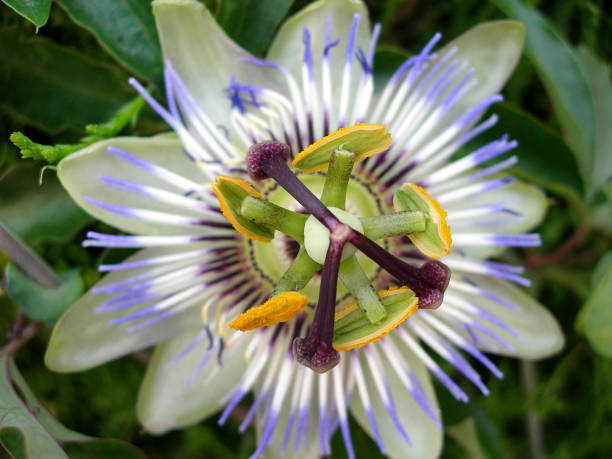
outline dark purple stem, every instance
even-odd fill
[[[416,280],[420,268],[408,264],[391,255],[383,248],[373,241],[356,231],[352,231],[349,237],[349,241],[376,263],[398,279],[405,279]]]
[[[295,338],[293,345],[294,355],[298,362],[319,373],[324,373],[338,364],[339,360],[339,354],[333,347],[334,318],[335,310],[338,272],[343,248],[346,240],[347,226],[341,225],[333,232],[330,238],[330,243],[323,268],[318,302],[313,321],[306,338]]]
[[[413,290],[419,299],[419,308],[435,309],[441,305],[444,293],[450,280],[451,273],[449,268],[441,262],[434,260],[429,260],[420,267],[416,267],[400,260],[360,233],[352,229],[346,240],[354,245],[367,256],[397,279],[402,284],[407,286]]]

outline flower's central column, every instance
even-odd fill
[[[450,276],[448,268],[440,262],[430,261],[419,267],[408,264],[396,258],[361,232],[344,223],[335,214],[343,215],[342,209],[332,212],[325,204],[333,203],[344,208],[347,185],[354,162],[355,154],[341,148],[330,152],[328,175],[321,201],[298,178],[288,167],[289,147],[282,143],[270,141],[255,145],[249,150],[246,160],[248,172],[252,178],[259,181],[272,178],[303,206],[305,210],[329,232],[329,242],[324,257],[321,248],[327,241],[309,231],[300,238],[307,250],[300,253],[289,270],[294,280],[296,274],[303,274],[298,286],[304,285],[314,273],[312,267],[319,268],[323,264],[319,296],[315,314],[306,338],[297,338],[294,343],[294,354],[299,362],[318,372],[326,372],[338,363],[339,357],[337,350],[333,348],[337,281],[339,275],[358,303],[370,324],[382,324],[387,312],[353,257],[340,262],[352,254],[344,250],[347,243],[351,244],[395,277],[399,283],[413,290],[418,298],[420,307],[433,308],[439,306]],[[270,224],[265,217],[265,204],[258,203],[259,211],[252,201],[247,207],[242,206],[243,214],[257,223]],[[403,234],[425,230],[424,215],[418,211],[411,216],[412,227],[403,228]],[[279,210],[269,208],[268,213],[275,216],[276,225],[289,226],[278,221]],[[370,227],[379,229],[387,223],[369,221]],[[406,217],[401,222],[406,227]],[[347,214],[347,218],[358,219]],[[305,229],[309,228],[307,219]],[[368,287],[363,287],[364,280]]]
[[[309,299],[301,293],[316,272],[322,269],[317,305],[306,337],[295,339],[293,350],[298,361],[318,372],[326,372],[339,362],[339,351],[352,349],[380,339],[405,320],[418,308],[438,308],[450,279],[450,270],[437,260],[429,260],[420,265],[409,264],[392,255],[373,240],[389,237],[408,236],[417,248],[430,257],[437,258],[447,254],[450,247],[450,232],[446,224],[444,211],[424,190],[413,184],[404,184],[394,195],[395,214],[358,218],[345,211],[347,188],[355,162],[389,149],[391,140],[385,126],[358,124],[335,132],[311,145],[294,158],[293,165],[301,173],[327,170],[321,200],[299,179],[287,164],[290,146],[273,140],[251,146],[245,160],[249,176],[256,181],[273,179],[305,209],[307,215],[294,212],[269,202],[251,185],[243,180],[226,176],[217,177],[213,186],[223,213],[237,231],[247,237],[263,243],[271,242],[277,230],[296,240],[300,247],[298,254],[279,281],[271,297],[262,305],[248,309],[233,320],[228,326],[243,331],[291,320],[307,303]],[[388,290],[376,292],[355,256],[357,249],[395,278],[394,286]],[[340,311],[335,311],[338,277],[355,300]]]

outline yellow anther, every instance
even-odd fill
[[[370,324],[354,301],[335,314],[336,329],[333,343],[333,347],[338,351],[344,351],[360,347],[379,340],[403,322],[418,309],[418,300],[414,292],[407,287],[392,287],[387,290],[378,291],[378,295],[387,311],[387,316],[377,324]]]
[[[221,175],[215,178],[212,189],[216,195],[220,205],[221,211],[237,232],[248,238],[262,242],[268,243],[272,239],[274,235],[273,231],[262,226],[258,225],[243,217],[238,213],[243,200],[248,196],[259,199],[263,199],[262,195],[244,180],[233,177]]]
[[[420,210],[426,215],[426,231],[409,234],[408,236],[412,242],[422,253],[431,258],[439,258],[448,254],[450,251],[452,240],[450,228],[446,221],[447,213],[435,199],[431,198],[427,191],[421,187],[413,183],[404,183],[401,189],[397,191],[394,200],[394,206],[397,211]]]
[[[328,169],[333,152],[339,149],[347,150],[355,154],[355,163],[389,149],[391,142],[391,137],[386,126],[378,124],[362,124],[358,124],[340,129],[316,141],[296,156],[292,165],[303,172],[314,172]]]
[[[229,327],[242,331],[247,331],[272,325],[290,320],[306,305],[308,301],[307,297],[297,292],[284,292],[270,299],[260,306],[254,307],[241,314],[229,324]]]

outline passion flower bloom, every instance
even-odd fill
[[[379,94],[374,92],[373,58],[380,27],[371,30],[363,3],[353,0],[323,0],[310,5],[283,24],[264,61],[254,57],[229,40],[202,4],[193,0],[155,0],[153,4],[164,55],[167,109],[150,96],[136,80],[131,83],[175,133],[149,138],[117,138],[97,143],[64,159],[58,166],[59,178],[76,202],[92,215],[130,235],[89,233],[84,246],[141,249],[121,263],[100,265],[106,276],[64,314],[54,329],[45,358],[50,369],[65,372],[84,370],[151,345],[157,345],[139,394],[138,417],[148,430],[157,434],[188,425],[221,411],[221,425],[250,392],[254,397],[239,431],[255,423],[259,442],[254,455],[315,457],[330,454],[330,437],[340,428],[349,457],[355,457],[348,427],[348,412],[374,439],[382,452],[392,457],[436,457],[442,448],[442,418],[433,389],[431,375],[462,402],[469,396],[439,365],[444,360],[456,369],[457,380],[468,379],[485,395],[489,392],[475,366],[503,375],[484,352],[533,359],[551,355],[563,345],[562,333],[549,313],[521,289],[529,284],[522,267],[485,259],[501,255],[507,247],[537,247],[541,239],[528,231],[542,219],[546,205],[541,191],[510,176],[506,170],[518,161],[510,152],[518,143],[506,136],[453,160],[470,140],[497,123],[497,116],[479,120],[487,109],[502,98],[498,93],[519,60],[525,29],[514,21],[483,23],[442,47],[440,34],[398,68]],[[383,149],[370,145],[369,125],[390,137]],[[261,152],[261,144],[294,159],[290,164]],[[319,365],[316,348],[330,359]]]

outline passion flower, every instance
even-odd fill
[[[60,161],[58,172],[62,183],[83,209],[129,235],[89,233],[84,246],[141,249],[121,263],[100,265],[106,276],[65,313],[54,329],[45,359],[49,368],[59,371],[79,371],[158,343],[139,395],[138,416],[148,431],[159,433],[193,423],[222,409],[220,425],[251,391],[255,396],[239,429],[243,432],[256,419],[259,442],[253,458],[267,451],[311,457],[330,454],[330,438],[339,426],[350,458],[355,456],[348,426],[348,412],[374,438],[382,452],[394,457],[436,457],[442,443],[441,417],[430,378],[430,373],[460,401],[468,396],[437,363],[443,359],[486,394],[487,388],[469,357],[501,378],[502,374],[484,352],[532,358],[547,356],[561,348],[563,338],[552,315],[514,284],[529,285],[521,267],[488,260],[507,248],[539,245],[539,235],[526,233],[542,219],[546,203],[541,191],[506,174],[518,157],[506,154],[518,145],[505,136],[454,161],[454,153],[497,122],[496,115],[479,122],[486,110],[502,98],[498,93],[518,60],[524,39],[524,27],[510,20],[481,24],[438,50],[439,33],[420,52],[402,64],[379,93],[374,93],[373,58],[380,27],[371,30],[364,5],[356,0],[322,0],[310,5],[283,24],[264,61],[247,54],[224,34],[205,7],[195,0],[155,0],[153,5],[165,58],[166,109],[134,79],[131,83],[176,134],[149,138],[119,138],[97,143]],[[305,247],[309,235],[303,230],[311,215],[330,233],[322,268]],[[251,146],[272,141],[289,162],[244,161]],[[372,126],[374,146],[341,134],[359,125]],[[339,208],[359,221],[362,231],[344,223],[329,208]],[[350,243],[356,250],[342,262],[342,249]],[[297,358],[315,368],[332,370],[320,374],[296,362]],[[442,288],[446,266],[452,273],[447,289]],[[427,257],[441,255],[452,240],[451,252],[436,261]]]

